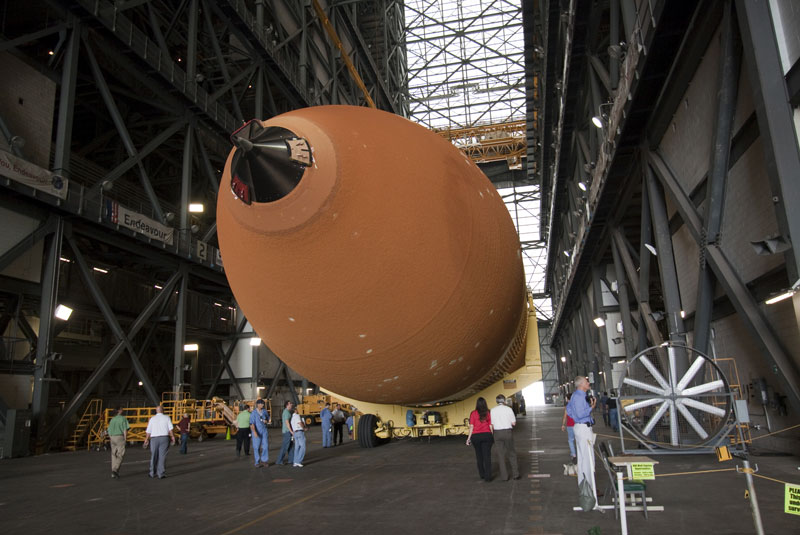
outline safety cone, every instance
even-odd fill
[[[227,427],[226,440],[231,440],[231,436],[230,427]]]

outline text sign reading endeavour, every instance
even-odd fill
[[[631,472],[633,480],[655,480],[654,467],[654,463],[631,463]]]
[[[800,485],[785,484],[785,513],[791,514],[800,515]]]

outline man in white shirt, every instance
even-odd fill
[[[491,409],[491,422],[494,429],[494,443],[498,456],[501,480],[508,481],[508,473],[506,465],[506,458],[510,462],[513,479],[520,479],[518,464],[512,433],[512,430],[516,424],[516,419],[513,410],[506,405],[506,399],[504,395],[500,394],[496,397],[497,406]]]
[[[173,424],[171,418],[163,413],[163,407],[160,405],[156,407],[156,414],[150,418],[146,431],[146,438],[143,444],[145,448],[150,446],[151,455],[149,476],[153,478],[157,476],[161,480],[166,477],[165,470],[165,464],[168,448],[170,444],[175,445],[175,438],[173,432]]]
[[[306,449],[306,440],[305,433],[306,427],[303,418],[295,411],[291,418],[290,424],[290,428],[294,442],[294,450],[293,467],[303,467],[302,463]]]

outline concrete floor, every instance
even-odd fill
[[[110,453],[85,451],[0,461],[0,534],[100,533],[109,534],[160,533],[175,530],[199,534],[314,533],[447,534],[459,532],[485,534],[583,534],[596,525],[603,534],[620,533],[613,512],[572,512],[577,498],[576,478],[564,476],[562,464],[569,458],[565,435],[560,430],[561,408],[538,408],[522,418],[514,435],[523,476],[519,481],[482,483],[478,478],[473,451],[460,437],[419,441],[398,441],[370,450],[362,450],[353,441],[332,449],[321,449],[319,427],[309,432],[310,444],[304,468],[281,466],[255,469],[251,457],[236,459],[234,442],[218,438],[203,443],[191,442],[188,455],[179,455],[176,447],[169,451],[166,480],[154,480],[147,477],[149,454],[139,446],[128,448],[119,481],[110,478]],[[666,512],[651,512],[648,521],[639,512],[627,515],[630,534],[754,534],[748,502],[744,498],[745,478],[731,471],[705,474],[664,477],[648,484],[648,493]],[[783,484],[759,479],[756,483],[766,534],[800,533],[800,518],[783,513]],[[660,456],[656,474],[734,467],[708,456]],[[800,484],[797,457],[754,457],[763,475]],[[270,435],[270,463],[275,461],[280,443],[279,433]],[[605,489],[606,475],[598,472],[598,488]]]

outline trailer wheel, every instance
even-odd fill
[[[376,447],[379,443],[379,439],[374,432],[377,427],[377,416],[370,414],[365,414],[360,417],[358,424],[358,437],[359,443],[362,448],[371,448]]]
[[[314,424],[314,418],[310,416],[306,416],[308,417],[305,417],[305,424],[310,427],[311,426]]]

